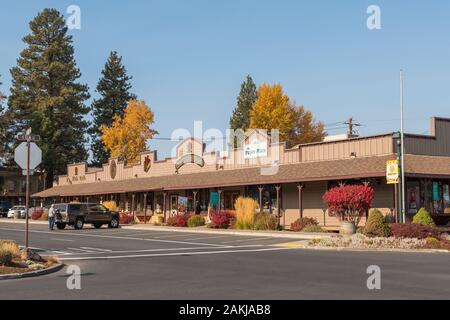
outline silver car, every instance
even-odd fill
[[[14,218],[15,216],[20,218],[23,219],[26,217],[26,210],[25,206],[14,206],[8,211],[7,216],[9,218]]]

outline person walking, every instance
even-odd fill
[[[53,203],[50,208],[48,213],[48,217],[49,229],[53,231],[55,222],[55,211]]]

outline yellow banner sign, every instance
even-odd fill
[[[390,160],[392,161],[387,161],[386,170],[386,176],[387,184],[398,184],[399,182],[399,165],[398,160]]]

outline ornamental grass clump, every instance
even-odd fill
[[[431,227],[435,227],[436,225],[434,221],[428,212],[423,208],[421,208],[417,214],[413,217],[413,223]]]
[[[20,258],[21,254],[21,252],[19,247],[14,241],[6,240],[1,240],[0,243],[0,265],[7,266],[13,265],[12,264],[14,259],[16,259]]]
[[[250,198],[238,197],[235,202],[236,217],[235,228],[238,229],[253,229],[253,225],[256,211],[258,207],[258,203],[254,199]]]

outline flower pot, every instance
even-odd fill
[[[352,235],[356,233],[356,227],[354,222],[343,221],[340,225],[340,234],[345,235]]]

